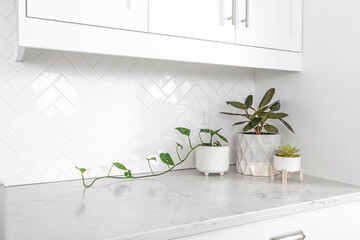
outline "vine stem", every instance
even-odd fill
[[[191,149],[193,149],[190,138],[189,134],[188,137],[189,144]]]
[[[148,165],[151,171],[152,175],[154,175],[154,173],[151,166],[150,161],[149,159],[148,161]]]
[[[160,176],[168,172],[169,172],[184,162],[194,150],[200,146],[202,145],[200,144],[198,145],[193,148],[191,145],[190,139],[189,137],[189,141],[191,149],[186,156],[182,162],[180,158],[180,162],[176,164],[171,167],[168,168],[170,169],[163,172],[155,174],[154,173],[151,175],[146,175],[135,177],[134,176],[130,178],[126,177],[114,176],[109,176],[98,177],[94,179],[93,180],[89,185],[86,185],[84,175],[82,172],[82,179],[84,187],[88,188],[92,186],[97,180],[109,178],[114,179],[139,179],[157,176]]]
[[[110,176],[110,173],[114,165],[112,165],[108,173],[108,176]]]

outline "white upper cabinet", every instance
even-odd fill
[[[236,43],[245,45],[300,52],[302,51],[302,0],[237,0],[237,20]]]
[[[17,31],[14,51],[15,60],[21,61],[27,49],[32,48],[91,53],[179,61],[183,61],[236,66],[300,71],[302,67],[301,40],[302,0],[16,0],[15,5],[17,9],[16,22]],[[248,19],[248,26],[240,20]]]
[[[106,27],[139,31],[147,31],[148,15],[148,0],[27,0],[27,17],[42,19],[46,19],[66,22],[83,24]]]
[[[235,37],[234,26],[231,19],[232,13],[232,0],[149,0],[149,32],[182,37],[199,39],[223,42],[231,43],[235,43]]]

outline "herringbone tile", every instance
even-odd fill
[[[177,133],[173,128],[181,126],[196,130],[198,105],[210,105],[210,128],[224,128],[223,134],[229,138],[234,147],[236,129],[232,128],[233,119],[221,115],[217,112],[228,109],[225,100],[240,100],[254,92],[254,74],[252,69],[223,66],[109,56],[79,53],[33,50],[27,51],[23,62],[17,63],[13,61],[14,12],[12,0],[0,0],[0,181],[7,185],[54,181],[80,178],[79,173],[73,166],[91,168],[87,176],[92,177],[104,175],[112,162],[119,161],[123,163],[135,173],[149,172],[145,157],[156,155],[164,151],[169,152],[176,160],[175,141],[183,143],[187,151],[187,139]],[[153,162],[153,169],[158,170],[167,169],[161,161]],[[181,168],[194,168],[193,155]],[[198,142],[198,136],[193,132],[190,138]]]

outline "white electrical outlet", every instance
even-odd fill
[[[198,129],[208,129],[210,126],[210,117],[209,106],[204,106],[204,105],[202,106],[198,106],[198,118],[197,116],[198,122]]]

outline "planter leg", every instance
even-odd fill
[[[284,168],[282,171],[282,184],[287,184],[287,172]]]
[[[300,171],[300,183],[303,183],[303,178],[304,180],[303,173],[303,168],[301,168]]]
[[[221,171],[220,176],[223,176],[224,174],[224,172],[222,172]]]
[[[271,180],[274,180],[274,168],[272,165],[270,168],[270,174]]]
[[[205,172],[204,171],[204,175],[207,176],[209,175],[209,173]]]

